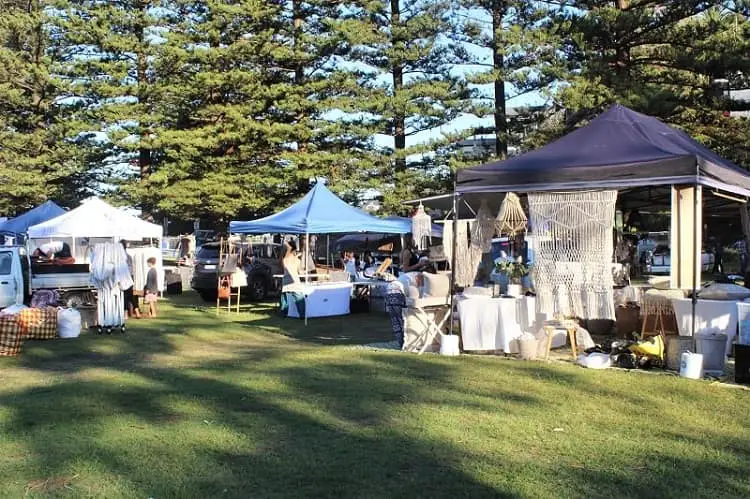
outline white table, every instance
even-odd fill
[[[535,298],[531,297],[507,298],[495,298],[483,296],[457,296],[457,304],[464,350],[501,350],[507,353],[512,353],[517,350],[517,340],[525,331],[532,332],[535,320]]]
[[[738,309],[736,301],[709,300],[699,299],[696,304],[695,325],[695,333],[719,332],[727,335],[726,355],[731,354],[732,343],[736,335],[738,322]],[[692,336],[692,299],[672,299],[680,337],[681,336]]]
[[[307,318],[335,316],[342,315],[346,315],[350,313],[350,302],[352,291],[352,283],[324,283],[326,284],[306,285],[302,288],[302,292],[305,296],[305,310]],[[300,317],[294,300],[290,300],[289,307],[289,317]]]

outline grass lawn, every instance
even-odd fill
[[[561,363],[529,363],[486,356],[448,358],[360,348],[353,345],[390,339],[387,318],[375,314],[313,320],[306,329],[299,321],[276,319],[270,306],[257,306],[240,315],[216,317],[211,309],[199,309],[188,295],[161,305],[161,319],[131,323],[126,336],[83,336],[76,340],[27,343],[20,357],[0,359],[0,497],[31,497],[341,497],[750,497],[750,392],[671,376],[619,371],[592,371]]]

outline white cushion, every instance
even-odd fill
[[[670,277],[651,277],[648,282],[653,288],[662,290],[666,290],[671,288],[671,281]]]
[[[436,274],[424,273],[423,276],[424,282],[423,297],[440,297],[450,295],[450,279],[448,275],[442,274]]]
[[[698,292],[698,296],[703,299],[734,301],[741,301],[750,298],[750,289],[734,284],[715,283],[707,286]]]

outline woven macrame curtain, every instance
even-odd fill
[[[455,257],[456,263],[456,268],[454,269],[456,285],[463,287],[473,286],[482,256],[482,249],[470,241],[470,236],[473,226],[476,222],[473,220],[458,220],[456,227],[456,253]]]
[[[532,193],[528,194],[530,219],[536,254],[534,279],[537,296],[537,311],[558,314],[586,319],[614,319],[613,279],[611,268],[613,249],[612,233],[617,192],[608,190],[564,193]]]

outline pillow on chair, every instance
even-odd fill
[[[450,277],[446,274],[436,274],[424,273],[423,276],[424,281],[423,296],[426,297],[437,297],[448,296],[450,293]]]
[[[750,298],[750,289],[734,284],[721,284],[715,283],[707,286],[698,292],[698,297],[702,299],[733,301],[741,301]]]

